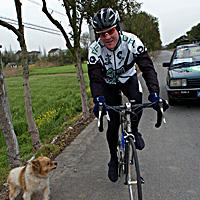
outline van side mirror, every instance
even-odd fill
[[[163,63],[163,67],[169,67],[170,65],[170,63],[168,61],[167,63]]]

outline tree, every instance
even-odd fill
[[[82,44],[84,49],[88,49],[90,40],[89,38],[89,34],[86,32],[82,34],[80,40],[81,44]]]
[[[82,60],[87,60],[88,54],[88,49],[90,41],[90,38],[89,33],[86,32],[82,34],[80,40],[80,41],[82,45],[82,52],[81,50],[82,54],[81,52],[82,58]]]
[[[173,42],[167,45],[168,50],[169,49],[172,49],[176,47],[177,45],[181,45],[190,43],[190,42],[187,37],[186,35],[183,35],[181,36],[173,41]]]
[[[5,48],[5,50],[2,54],[2,59],[5,66],[9,63],[12,62],[16,62],[17,60],[15,54],[12,50],[11,47],[9,51],[8,52]]]
[[[161,48],[161,43],[160,36],[158,19],[149,14],[148,14],[145,12],[138,12],[140,13],[131,14],[133,15],[127,14],[125,17],[124,23],[125,27],[126,30],[135,34],[142,40],[149,50],[156,50]]]
[[[200,23],[198,24],[197,25],[192,27],[190,31],[186,32],[187,34],[188,39],[192,42],[192,41],[196,40],[200,40]]]
[[[188,30],[186,33],[186,35],[183,35],[177,38],[172,42],[167,45],[168,50],[169,49],[174,48],[178,45],[182,45],[187,44],[198,41],[200,41],[200,23],[198,24],[197,25],[192,27],[189,32]]]
[[[11,168],[19,166],[20,164],[19,148],[17,138],[13,127],[10,110],[9,104],[7,96],[6,90],[3,73],[2,69],[2,65],[1,52],[0,53],[0,126],[6,142],[8,150],[8,157]],[[1,49],[1,44],[0,47]]]
[[[76,69],[78,81],[80,82],[80,88],[81,98],[82,104],[83,118],[88,118],[89,114],[89,110],[87,104],[87,98],[86,89],[83,72],[81,60],[80,45],[80,37],[82,24],[85,13],[86,8],[90,5],[90,0],[83,1],[79,1],[71,0],[72,1],[63,0],[63,5],[65,9],[67,17],[68,17],[70,25],[72,30],[70,34],[71,38],[67,34],[62,25],[58,21],[54,19],[48,10],[46,5],[46,1],[42,0],[43,4],[43,6],[42,10],[46,15],[51,22],[60,30],[66,42],[66,46],[72,54]],[[73,46],[72,44],[71,40],[72,42],[73,40]]]
[[[122,18],[122,23],[124,20],[124,18],[123,18],[125,14],[129,14],[132,15],[134,13],[138,12],[138,11],[140,8],[141,4],[134,0],[118,0],[102,1],[95,1],[93,0],[87,10],[87,19],[89,23],[90,19],[94,14],[96,12],[102,8],[110,7],[114,9],[114,10],[118,10],[119,13],[121,18]]]
[[[15,27],[8,23],[4,21],[0,20],[0,25],[7,28],[15,33],[18,39],[20,45],[22,58],[23,76],[24,96],[25,107],[26,113],[26,117],[28,126],[28,130],[32,138],[32,143],[33,147],[35,150],[39,149],[41,145],[40,143],[39,132],[36,126],[33,116],[32,106],[31,95],[29,80],[29,73],[28,58],[28,54],[25,40],[24,33],[24,27],[22,23],[22,14],[21,10],[22,2],[21,4],[20,0],[15,0],[15,4],[17,16],[18,24],[18,29],[15,28]]]

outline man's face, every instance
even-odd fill
[[[101,40],[108,49],[113,49],[115,48],[117,44],[119,39],[119,35],[118,31],[117,31],[115,26],[112,27],[104,30],[103,30],[98,33]]]

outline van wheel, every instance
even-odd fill
[[[172,98],[168,96],[168,101],[170,106],[175,106],[176,105],[176,101]]]

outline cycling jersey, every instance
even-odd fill
[[[90,78],[90,82],[91,90],[93,97],[98,96],[103,94],[102,83],[113,84],[121,83],[125,83],[129,78],[136,74],[136,69],[135,64],[137,64],[142,72],[148,88],[150,92],[159,92],[159,87],[157,77],[157,73],[156,73],[152,62],[150,58],[147,53],[147,51],[140,39],[136,35],[126,32],[122,32],[120,35],[119,41],[115,49],[110,50],[106,48],[100,39],[92,43],[89,48],[88,57],[88,73]]]

